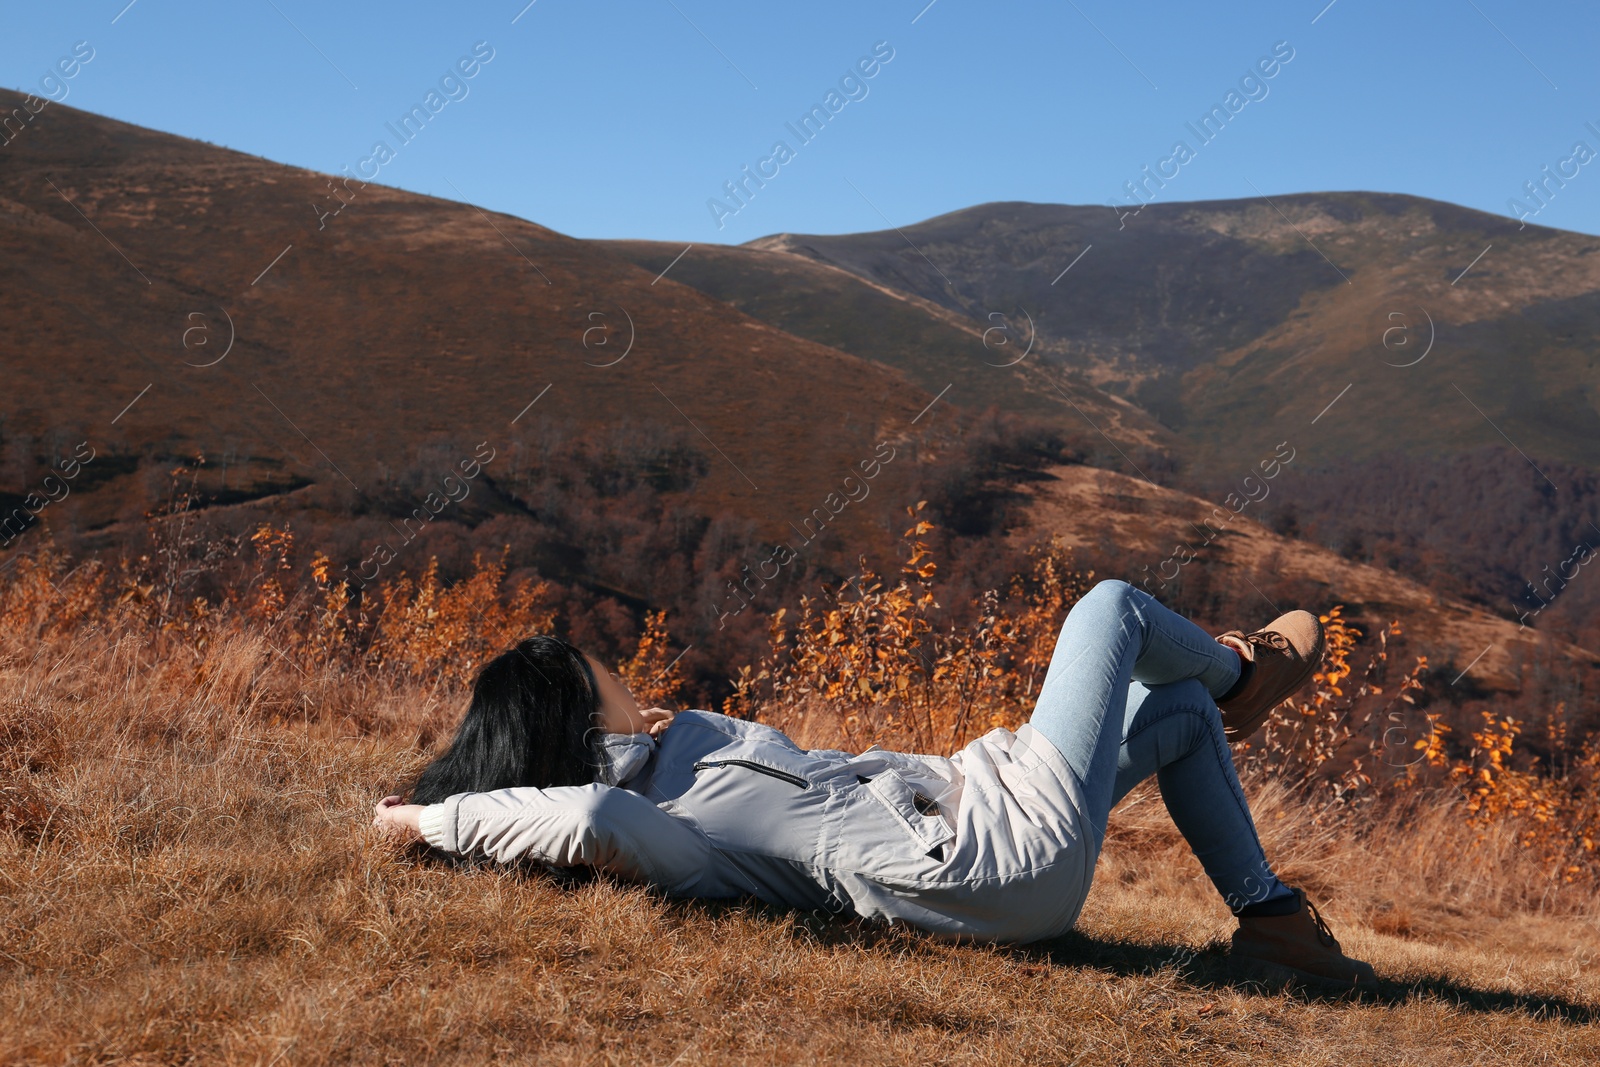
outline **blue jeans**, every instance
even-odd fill
[[[1291,895],[1268,866],[1230,755],[1215,699],[1237,682],[1240,666],[1234,652],[1145,592],[1121,580],[1100,581],[1071,610],[1062,626],[1030,723],[1058,749],[1083,783],[1087,806],[1085,817],[1094,829],[1097,858],[1111,808],[1135,785],[1155,773],[1168,813],[1230,908]]]

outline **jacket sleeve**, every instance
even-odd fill
[[[487,792],[457,794],[423,808],[420,821],[424,838],[436,848],[464,855],[479,849],[502,863],[526,856],[557,866],[591,866],[675,892],[687,892],[702,876],[710,857],[710,843],[695,826],[664,811],[642,795],[625,789],[597,783],[583,786],[548,788],[518,787]]]

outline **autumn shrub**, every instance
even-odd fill
[[[1363,649],[1361,631],[1336,604],[1321,616],[1327,646],[1308,692],[1277,707],[1259,732],[1236,750],[1241,778],[1254,790],[1267,786],[1296,798],[1311,826],[1360,838],[1391,826],[1397,812],[1447,810],[1466,833],[1467,847],[1487,854],[1512,840],[1522,852],[1514,861],[1541,880],[1579,889],[1587,900],[1597,887],[1593,854],[1600,835],[1600,741],[1591,736],[1573,748],[1564,735],[1547,738],[1549,750],[1572,753],[1561,768],[1533,766],[1515,744],[1521,723],[1483,711],[1484,724],[1465,751],[1452,753],[1446,725],[1418,706],[1428,659],[1415,655],[1391,682],[1391,642],[1404,634],[1399,620],[1384,626]],[[770,652],[759,665],[740,668],[726,710],[777,724],[807,744],[859,749],[871,745],[945,753],[994,726],[1013,728],[1026,718],[1049,664],[1061,618],[1093,583],[1094,573],[1075,569],[1071,552],[1054,539],[1031,548],[1031,572],[1014,578],[1007,601],[988,590],[974,605],[972,627],[938,629],[927,621],[928,608],[936,607],[935,566],[921,537],[930,528],[917,506],[904,533],[908,554],[892,584],[862,560],[859,575],[818,597],[803,597],[792,625],[782,608],[769,619]],[[1530,886],[1529,899],[1542,899],[1538,886]]]
[[[93,560],[73,562],[46,541],[30,553],[13,557],[0,579],[0,659],[13,664],[61,645],[101,648],[107,668],[136,664],[187,688],[193,698],[147,728],[172,731],[209,708],[237,707],[269,724],[297,716],[340,715],[369,730],[373,693],[426,690],[429,709],[416,736],[423,747],[451,728],[469,680],[484,661],[531,632],[556,632],[561,623],[547,581],[508,582],[503,560],[477,559],[469,576],[446,586],[431,559],[414,575],[400,570],[356,596],[319,552],[306,561],[292,529],[264,524],[236,543],[198,547],[179,510],[167,517],[153,553],[112,566]],[[1402,810],[1449,811],[1469,851],[1518,850],[1515,861],[1550,891],[1590,897],[1597,891],[1594,854],[1600,835],[1600,740],[1565,736],[1564,706],[1552,716],[1542,762],[1520,743],[1523,723],[1483,708],[1481,728],[1460,739],[1416,701],[1428,662],[1390,663],[1402,626],[1394,621],[1369,639],[1334,606],[1321,616],[1328,645],[1309,692],[1277,707],[1260,732],[1236,751],[1246,786],[1296,797],[1311,824],[1360,838]],[[969,625],[938,624],[939,570],[925,537],[933,527],[920,504],[908,509],[903,558],[890,578],[861,557],[857,575],[769,615],[767,654],[734,672],[724,712],[772,723],[811,747],[949,752],[992,728],[1020,726],[1037,698],[1063,617],[1095,579],[1056,538],[1032,545],[1004,597],[991,588],[972,600]],[[644,705],[679,706],[694,699],[663,610],[644,613],[633,652],[614,667]],[[13,773],[62,741],[37,729],[38,712],[5,716]],[[10,778],[6,820],[32,826],[31,809]],[[275,666],[294,671],[294,690],[272,681]]]
[[[993,727],[1015,728],[1026,718],[1051,655],[1060,617],[1088,587],[1093,575],[1073,570],[1070,553],[1057,539],[1030,549],[1031,573],[1013,577],[1010,600],[1003,605],[996,590],[980,594],[969,627],[935,627],[928,614],[939,606],[933,589],[937,567],[921,537],[933,527],[920,514],[925,501],[907,509],[913,523],[904,533],[908,552],[892,585],[862,558],[858,575],[817,597],[803,596],[791,631],[784,608],[770,618],[771,651],[758,667],[741,667],[729,707],[737,714],[753,714],[759,704],[761,717],[787,724],[808,718],[808,740],[862,749],[873,743],[922,751],[948,751]],[[821,725],[808,713],[821,708]]]

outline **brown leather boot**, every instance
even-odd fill
[[[1272,709],[1294,694],[1311,678],[1321,660],[1324,646],[1323,629],[1316,615],[1304,610],[1295,610],[1282,615],[1260,630],[1247,634],[1236,629],[1219,635],[1217,640],[1238,652],[1244,668],[1240,682],[1232,693],[1218,700],[1226,736],[1231,743],[1247,738],[1262,724]]]
[[[1232,937],[1231,961],[1237,971],[1271,980],[1293,980],[1327,988],[1350,988],[1373,985],[1377,979],[1371,965],[1344,955],[1337,940],[1315,907],[1306,898],[1303,890],[1293,889],[1300,909],[1289,915],[1251,918],[1240,916],[1238,929]]]

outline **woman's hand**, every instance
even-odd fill
[[[641,709],[639,713],[644,722],[643,732],[657,738],[674,720],[676,712],[668,709],[656,707]]]
[[[375,804],[373,825],[391,837],[397,837],[405,841],[421,840],[420,816],[424,806],[403,803],[403,798],[397,795],[390,795]]]

